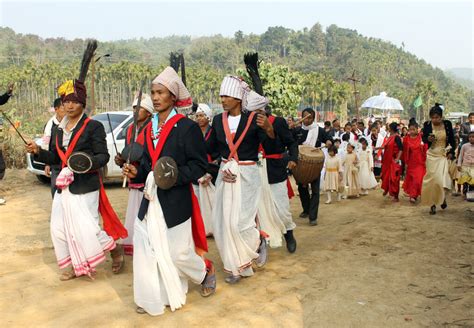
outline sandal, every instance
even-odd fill
[[[147,313],[146,310],[141,307],[137,307],[136,309],[136,313],[141,314],[145,314]]]
[[[436,207],[434,204],[432,207],[431,205],[430,211],[430,215],[435,215],[436,213]]]
[[[214,266],[212,266],[207,272],[205,277],[202,283],[201,284],[201,291],[200,293],[202,297],[207,297],[215,293],[216,289],[216,278]]]
[[[72,270],[68,271],[66,271],[62,273],[59,279],[62,281],[66,281],[71,280],[77,278],[77,277],[74,271]]]
[[[121,272],[124,266],[124,256],[123,249],[122,245],[117,245],[115,249],[111,250],[112,265],[112,273],[117,274]]]
[[[234,284],[238,283],[241,279],[242,277],[239,275],[235,276],[233,275],[229,275],[229,276],[225,278],[225,282],[232,285],[233,284]]]

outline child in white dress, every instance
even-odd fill
[[[372,154],[372,150],[368,148],[368,141],[364,138],[362,138],[358,141],[361,145],[358,152],[359,162],[359,179],[361,190],[361,195],[368,195],[368,190],[376,188],[378,184],[373,172],[374,168],[374,163]]]
[[[323,190],[327,193],[327,199],[326,204],[330,204],[332,201],[331,196],[332,192],[337,192],[337,200],[340,201],[341,195],[339,191],[341,183],[342,177],[342,167],[340,159],[337,155],[337,149],[334,145],[328,148],[328,157],[326,157],[325,165],[326,169],[325,173]]]
[[[360,193],[359,171],[358,166],[358,159],[356,153],[354,152],[355,148],[354,144],[348,143],[346,149],[347,154],[345,155],[344,164],[344,172],[343,179],[344,185],[347,189],[346,197],[359,197]]]

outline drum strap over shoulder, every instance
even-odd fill
[[[87,125],[90,120],[90,118],[86,118],[82,126],[72,140],[67,149],[64,153],[59,146],[58,140],[58,136],[56,134],[56,149],[61,160],[62,164],[62,168],[63,168],[68,165],[67,164],[68,159],[74,150],[75,147],[78,141],[78,140],[84,131]]]
[[[231,132],[229,127],[228,120],[228,112],[224,112],[222,115],[222,121],[223,127],[228,145],[230,152],[228,159],[229,160],[233,158],[238,162],[239,162],[237,151],[245,136],[252,122],[254,115],[255,117],[255,112],[251,112],[249,116],[244,130],[235,144],[234,144]]]

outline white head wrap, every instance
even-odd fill
[[[267,98],[258,94],[258,93],[252,90],[248,93],[248,94],[246,98],[246,102],[247,103],[243,104],[243,108],[248,111],[254,111],[258,109],[265,109],[269,102]]]
[[[192,99],[190,94],[183,82],[176,72],[172,67],[168,66],[152,81],[152,84],[161,84],[165,86],[172,94],[176,96],[177,100],[175,106],[179,109],[184,108],[188,108],[192,106]]]
[[[242,104],[244,99],[246,95],[250,90],[248,84],[239,77],[235,76],[227,75],[223,80],[220,89],[219,96],[227,96],[242,100]]]
[[[207,116],[210,121],[212,118],[212,110],[207,104],[201,103],[199,104],[198,105],[198,109],[197,107],[196,113],[202,113]]]
[[[151,97],[147,94],[143,93],[142,96],[140,104],[140,107],[144,108],[149,112],[153,115],[154,109],[153,103]],[[133,102],[132,107],[133,107],[137,106],[138,102],[138,95]]]

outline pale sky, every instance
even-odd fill
[[[225,0],[205,2],[195,0],[166,2],[144,0],[135,2],[129,1],[77,1],[24,1],[0,0],[0,26],[9,27],[18,33],[29,34],[36,34],[42,37],[93,38],[104,41],[133,38],[176,35],[201,36],[219,34],[230,37],[238,30],[248,33],[262,34],[270,26],[282,26],[295,29],[309,28],[318,21],[324,28],[332,24],[356,30],[364,36],[380,38],[400,46],[404,41],[406,50],[434,65],[443,69],[457,67],[474,67],[473,39],[474,40],[473,1],[426,1],[420,0],[416,2],[401,0],[393,2],[381,1],[362,2],[358,1],[331,2],[323,1],[306,1],[298,2],[282,1],[238,2]]]

